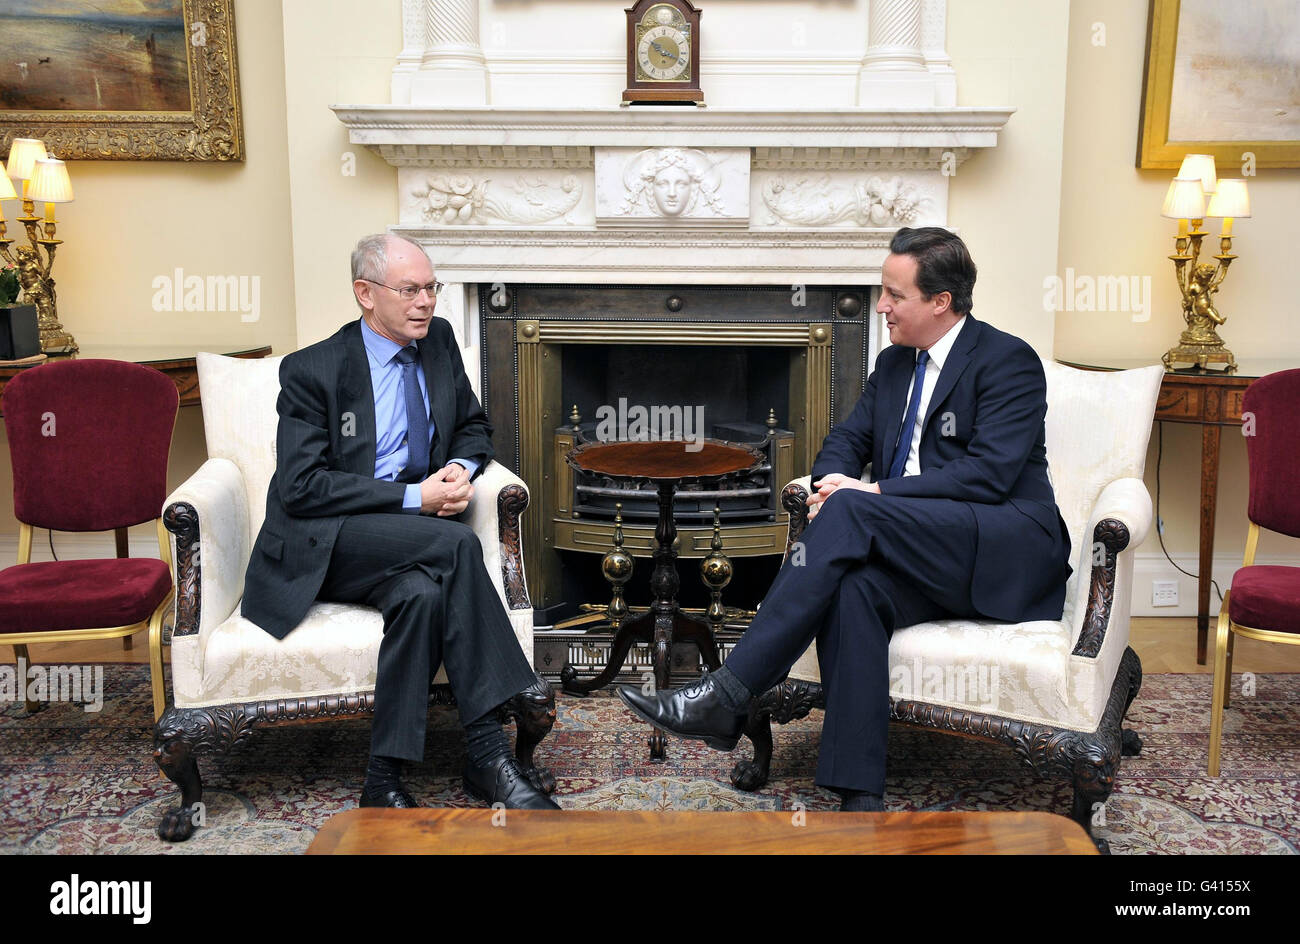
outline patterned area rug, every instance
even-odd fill
[[[102,713],[58,703],[29,718],[19,702],[0,705],[0,853],[302,853],[328,817],[356,805],[368,747],[368,720],[263,730],[248,747],[230,756],[200,758],[209,823],[184,844],[168,845],[153,833],[161,813],[177,803],[177,792],[152,764],[149,684],[145,666],[108,664]],[[1258,675],[1255,697],[1238,697],[1226,718],[1223,777],[1208,778],[1209,675],[1148,675],[1127,722],[1144,738],[1143,755],[1123,760],[1121,776],[1095,833],[1109,839],[1113,853],[1295,853],[1300,845],[1300,674]],[[772,782],[755,795],[734,790],[727,777],[736,756],[749,756],[746,740],[733,756],[712,751],[697,742],[670,741],[667,763],[648,762],[647,727],[634,720],[616,698],[600,695],[585,699],[560,696],[557,725],[538,753],[558,778],[557,801],[567,809],[708,810],[835,809],[839,799],[813,785],[821,712],[777,730]],[[897,726],[891,729],[887,807],[892,810],[999,809],[1069,813],[1071,790],[1063,781],[1041,781],[1006,748]],[[475,806],[458,782],[464,750],[453,710],[432,709],[426,762],[410,771],[407,787],[426,806]]]

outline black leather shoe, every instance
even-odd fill
[[[707,675],[676,690],[647,695],[634,686],[621,686],[617,690],[619,696],[635,715],[650,724],[678,737],[701,740],[714,749],[730,751],[735,748],[748,718],[748,707],[738,712],[729,707],[712,674]]]
[[[491,805],[502,803],[507,809],[548,810],[561,810],[560,806],[534,786],[512,755],[507,754],[480,766],[466,766],[464,773],[464,789],[472,796]]]
[[[360,803],[360,807],[379,807],[409,809],[419,808],[419,805],[404,788],[399,787],[377,795],[369,795],[363,790]]]

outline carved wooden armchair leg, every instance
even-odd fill
[[[1072,779],[1074,792],[1071,816],[1084,828],[1103,854],[1110,854],[1108,841],[1093,836],[1092,828],[1095,822],[1105,823],[1098,816],[1112,792],[1122,756],[1138,754],[1142,739],[1133,731],[1123,729],[1123,718],[1140,688],[1141,680],[1141,664],[1131,646],[1124,653],[1106,710],[1097,731],[1090,735],[1075,735],[1073,744],[1061,753],[1072,758]]]
[[[528,776],[535,788],[549,794],[557,787],[555,777],[550,771],[536,766],[534,759],[535,747],[550,733],[556,718],[555,693],[550,683],[538,675],[535,683],[506,702],[501,709],[503,723],[513,719],[516,724],[516,741],[515,754],[521,768]]]
[[[812,709],[825,707],[824,691],[819,683],[798,680],[786,679],[766,692],[755,701],[744,733],[754,745],[754,757],[752,761],[743,760],[736,763],[730,775],[731,782],[738,789],[749,791],[757,790],[768,782],[773,748],[771,725],[772,721],[782,724],[807,716]]]
[[[252,720],[238,707],[200,708],[182,708],[168,707],[156,724],[153,757],[159,768],[181,791],[181,806],[169,811],[159,820],[157,835],[167,841],[183,841],[192,836],[195,826],[204,824],[205,814],[202,805],[202,783],[195,755],[199,753],[224,752],[246,741],[252,734]]]

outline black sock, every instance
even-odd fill
[[[836,789],[832,792],[838,793],[842,800],[842,809],[849,811],[884,811],[883,796],[872,792],[844,789]]]
[[[727,706],[738,713],[746,709],[749,703],[755,696],[733,672],[724,665],[716,671],[710,673],[720,689]]]
[[[464,729],[466,738],[468,762],[473,766],[481,766],[510,753],[510,744],[494,709],[466,725]]]
[[[363,788],[363,794],[374,797],[381,796],[389,791],[402,788],[400,779],[403,763],[401,759],[376,755],[371,755],[366,772],[366,779]]]

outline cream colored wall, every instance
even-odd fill
[[[868,0],[780,0],[696,3],[702,10],[700,27],[701,73],[707,103],[715,108],[798,103],[829,107],[854,106],[858,69],[867,45]],[[626,86],[626,4],[603,0],[481,0],[480,39],[489,64],[491,104],[502,106],[550,102],[570,106],[605,106],[618,103]],[[558,64],[583,76],[579,83],[538,69]]]
[[[94,345],[170,345],[198,350],[237,349],[269,344],[280,353],[295,347],[292,231],[286,188],[289,164],[285,144],[284,45],[279,4],[273,0],[236,0],[235,19],[247,159],[239,164],[74,161],[70,166],[76,201],[61,208],[58,235],[66,241],[55,262],[60,318],[87,351]],[[171,276],[178,266],[187,275],[259,276],[260,280],[260,319],[245,323],[238,312],[171,313],[154,311],[154,277]],[[199,407],[181,408],[175,429],[168,479],[174,487],[190,475],[207,458]],[[6,541],[1,565],[12,562],[17,528],[12,505],[12,475],[7,438],[0,430],[0,534]],[[152,529],[133,531],[134,553],[149,553]]]
[[[297,338],[300,348],[328,336],[359,313],[350,288],[349,255],[359,236],[382,231],[397,220],[396,169],[364,148],[349,145],[346,130],[328,106],[343,103],[388,103],[392,69],[402,44],[400,0],[359,4],[354,0],[283,0],[284,70],[279,80],[287,102],[290,217],[293,235],[293,263]]]
[[[1040,288],[1044,274],[1054,271],[1057,264],[1056,230],[1059,222],[1065,97],[1068,8],[1062,0],[985,0],[977,4],[954,2],[948,4],[947,47],[957,74],[958,105],[1010,105],[1017,108],[1000,136],[997,149],[977,154],[959,168],[951,183],[949,218],[968,244],[979,271],[974,298],[974,315],[1027,340],[1045,357],[1053,351],[1053,319],[1042,310]]]
[[[1160,207],[1173,171],[1136,169],[1135,163],[1148,5],[1127,0],[1073,0],[1070,11],[1069,65],[1065,115],[1065,158],[1060,200],[1059,275],[1069,266],[1078,274],[1150,276],[1153,299],[1149,321],[1135,320],[1130,313],[1058,313],[1055,318],[1055,355],[1070,360],[1147,357],[1154,363],[1176,340],[1184,325],[1170,261],[1176,222],[1161,218]],[[1253,217],[1236,223],[1233,251],[1239,253],[1219,294],[1218,307],[1229,319],[1220,332],[1239,360],[1254,358],[1286,359],[1300,368],[1300,333],[1294,328],[1295,308],[1289,292],[1278,292],[1277,281],[1291,271],[1296,214],[1300,209],[1300,169],[1262,170],[1249,180]],[[1165,543],[1171,554],[1195,556],[1198,548],[1200,431],[1196,426],[1165,423],[1161,513],[1166,525]],[[1215,551],[1239,562],[1246,530],[1247,467],[1242,436],[1230,427],[1223,434]],[[1300,557],[1300,545],[1291,539],[1265,534],[1259,553]],[[1156,436],[1153,431],[1146,482],[1155,497]],[[1154,532],[1139,549],[1139,556],[1161,554]],[[1242,176],[1239,167],[1219,167],[1219,176]],[[1104,30],[1105,46],[1093,45],[1098,23]],[[1195,585],[1185,578],[1180,589],[1185,598]],[[1207,229],[1218,234],[1218,221],[1208,221]]]

